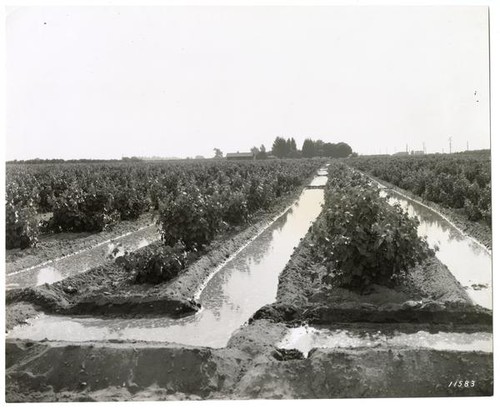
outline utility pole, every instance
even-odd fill
[[[469,141],[467,141],[467,151],[469,151]]]
[[[408,144],[406,144],[406,153],[408,153]]]
[[[449,152],[451,155],[452,151],[452,138],[450,135],[449,140]]]
[[[425,155],[426,153],[426,149],[425,142],[423,142],[422,146],[423,144],[423,151]]]

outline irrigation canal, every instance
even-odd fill
[[[247,321],[254,312],[264,305],[275,301],[279,275],[289,260],[292,253],[321,211],[324,193],[322,189],[304,189],[299,198],[286,213],[274,222],[213,276],[200,294],[201,311],[194,315],[179,319],[161,318],[125,319],[110,319],[55,316],[42,314],[28,325],[17,326],[7,336],[13,338],[37,340],[44,339],[75,342],[80,341],[98,341],[114,339],[171,342],[200,346],[224,347],[234,331]],[[310,185],[319,186],[317,179],[324,180],[325,176],[317,176]]]
[[[431,248],[437,247],[436,256],[443,264],[445,264],[455,277],[466,290],[471,299],[476,303],[488,309],[492,309],[492,263],[491,256],[488,250],[466,235],[457,228],[434,211],[418,202],[391,190],[388,192],[384,190],[381,194],[390,196],[388,200],[393,205],[398,204],[413,217],[417,217],[419,221],[418,234],[426,239]]]
[[[275,301],[279,275],[289,260],[295,248],[320,213],[324,198],[323,186],[326,182],[326,169],[322,169],[294,205],[219,270],[202,289],[199,299],[203,308],[197,314],[180,319],[160,318],[126,319],[112,319],[54,316],[42,314],[27,325],[18,326],[7,334],[7,338],[39,340],[45,339],[70,342],[115,340],[172,342],[195,346],[224,347],[233,332],[246,322],[251,315],[262,306]],[[440,215],[415,201],[391,191],[389,200],[391,204],[399,204],[420,221],[419,234],[425,236],[430,245],[439,247],[436,255],[466,288],[471,298],[480,305],[491,309],[491,257],[488,252],[457,229]],[[359,330],[301,327],[291,329],[278,346],[284,348],[295,348],[306,354],[313,348],[360,348],[376,346],[445,349],[464,351],[473,350],[491,352],[493,336],[489,333],[456,333],[444,332],[432,333],[421,331],[408,334],[395,331],[387,332],[381,325],[380,330]],[[105,251],[113,254],[113,248],[107,246]],[[57,264],[52,264],[55,270],[62,267]]]

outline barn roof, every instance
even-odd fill
[[[253,158],[253,156],[254,156],[252,152],[237,152],[235,153],[227,153],[226,157],[229,158],[244,158],[242,157],[249,158]]]

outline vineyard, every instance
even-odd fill
[[[392,206],[379,195],[379,189],[373,186],[366,176],[351,171],[345,164],[335,163],[330,166],[329,179],[326,190],[323,217],[314,225],[313,236],[316,251],[329,273],[325,280],[325,284],[336,284],[360,291],[372,284],[391,286],[403,280],[409,269],[420,263],[433,254],[424,240],[417,235],[418,219],[409,217],[399,206]]]
[[[491,157],[489,151],[485,153],[480,153],[444,155],[435,155],[400,157],[361,157],[349,159],[348,164],[362,171],[409,191],[425,200],[439,204],[464,213],[470,221],[482,221],[491,226]]]
[[[101,262],[76,272],[71,264],[81,256],[75,252],[45,265],[8,274],[7,281],[16,282],[17,276],[61,272],[56,281],[11,287],[6,293],[8,366],[7,401],[98,399],[141,400],[146,392],[166,398],[266,398],[362,396],[443,396],[492,394],[491,330],[492,314],[488,303],[478,304],[473,293],[488,293],[491,285],[486,254],[458,234],[453,226],[427,206],[431,218],[416,205],[411,212],[395,188],[382,191],[372,179],[353,166],[375,175],[376,157],[326,163],[320,160],[214,161],[147,163],[99,163],[8,166],[8,210],[13,215],[8,232],[11,246],[39,246],[35,249],[12,252],[23,254],[42,250],[48,236],[77,238],[67,232],[90,232],[89,236],[110,228],[114,234],[131,220],[139,219],[128,238],[143,239],[137,226],[151,215],[156,217],[155,239],[128,251],[120,251],[122,237],[81,251]],[[456,372],[483,380],[480,386],[457,392],[447,386]],[[474,272],[466,271],[466,282],[455,264],[440,260],[457,244],[466,244],[451,254],[466,266],[474,265]],[[384,169],[409,163],[384,158],[379,165]],[[343,383],[342,392],[325,384],[325,376]],[[462,350],[470,342],[478,342],[478,349]],[[477,175],[472,183],[489,186]],[[48,387],[40,392],[40,382]]]
[[[187,259],[187,253],[200,251],[221,231],[244,223],[256,212],[268,209],[277,199],[301,185],[317,168],[320,162],[312,160],[294,161],[281,160],[246,163],[235,163],[218,161],[161,163],[109,163],[30,165],[9,165],[7,169],[6,208],[6,243],[8,249],[19,247],[23,248],[36,246],[40,235],[47,232],[98,232],[112,228],[113,224],[123,220],[132,220],[149,211],[157,215],[158,225],[165,248],[145,260],[139,269],[146,272],[145,276],[140,273],[139,280],[164,280],[174,275],[184,267]],[[38,221],[41,213],[51,213],[52,217],[46,221]]]

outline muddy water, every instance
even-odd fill
[[[179,319],[158,318],[150,319],[109,319],[60,317],[43,315],[31,321],[31,325],[15,327],[7,337],[38,340],[42,339],[72,341],[121,339],[166,342],[173,342],[198,346],[224,347],[232,334],[238,328],[257,310],[264,305],[275,301],[279,275],[287,263],[293,251],[321,211],[324,193],[321,189],[305,190],[291,208],[214,275],[200,294],[202,310],[195,315]]]
[[[159,239],[159,235],[154,225],[129,234],[118,239],[109,241],[95,247],[78,252],[74,254],[49,263],[45,263],[37,267],[23,270],[7,274],[6,281],[6,289],[41,285],[47,283],[49,284],[98,266],[119,256],[124,255],[126,251],[131,252],[147,245]]]
[[[302,326],[290,329],[285,337],[277,346],[278,348],[299,350],[306,356],[312,348],[372,348],[376,347],[389,348],[420,348],[440,350],[492,352],[493,348],[492,334],[484,332],[472,333],[444,332],[430,333],[426,331],[420,331],[412,333],[405,333],[397,331],[388,331],[384,329],[377,331],[334,329],[320,329]]]
[[[446,266],[465,289],[473,301],[486,308],[492,309],[492,263],[491,256],[485,248],[464,234],[438,214],[426,207],[391,190],[380,192],[384,196],[389,195],[389,204],[398,204],[412,216],[416,216],[420,223],[418,232],[421,237],[425,237],[431,248],[437,247],[436,257]]]
[[[316,187],[318,187],[325,186],[327,182],[328,178],[325,174],[320,174],[318,171],[318,175],[320,176],[315,177],[313,181],[311,182],[309,186]]]

